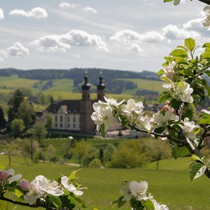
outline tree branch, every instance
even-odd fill
[[[199,1],[207,4],[210,5],[210,0],[197,0]]]
[[[41,207],[45,207],[42,205],[30,205],[30,204],[17,201],[12,200],[4,197],[5,196],[1,196],[0,199],[1,200],[8,201],[6,202],[12,203],[16,205],[25,206],[33,208]]]

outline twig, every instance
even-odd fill
[[[210,5],[210,0],[197,0],[199,1],[207,4]]]
[[[16,205],[27,206],[32,208],[43,207],[45,206],[41,205],[30,205],[30,204],[17,201],[12,200],[4,197],[5,196],[1,196],[0,199],[1,200],[8,201],[6,202],[12,203]]]

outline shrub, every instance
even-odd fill
[[[85,157],[84,155],[81,161],[81,165],[84,167],[88,167],[89,163],[93,160],[98,157],[98,150],[97,149],[93,147],[93,148],[90,149],[86,155],[85,153]]]
[[[93,168],[100,168],[102,165],[101,160],[98,158],[93,159],[89,164],[88,167]]]
[[[118,147],[115,153],[113,154],[111,162],[111,167],[122,168],[130,168],[141,167],[146,164],[146,154],[141,152],[137,146],[138,146],[138,142],[133,141],[128,143],[122,144]]]

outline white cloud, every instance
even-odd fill
[[[136,52],[143,52],[143,50],[141,46],[144,43],[158,43],[164,41],[166,41],[166,38],[161,34],[155,31],[151,31],[143,34],[141,34],[135,31],[131,30],[122,30],[124,31],[119,31],[114,34],[114,35],[110,37],[111,40],[121,44],[121,48],[122,46],[126,47],[126,49]]]
[[[154,31],[150,31],[142,35],[140,35],[140,40],[146,42],[151,42],[149,43],[153,42],[151,43],[164,41],[166,40],[165,36],[159,33],[159,32]]]
[[[40,38],[39,39],[32,42],[31,41],[31,45],[35,46],[36,47],[41,51],[51,52],[55,52],[59,50],[66,51],[66,49],[70,48],[71,47],[67,44],[65,44],[60,41],[61,37],[58,35],[46,35],[48,36],[44,36]]]
[[[143,49],[137,44],[132,44],[131,46],[131,50],[135,52],[139,53],[143,52]]]
[[[110,37],[111,40],[119,41],[124,43],[128,43],[128,44],[133,41],[140,41],[140,34],[137,32],[130,30],[124,30],[116,32],[113,36]]]
[[[4,19],[4,13],[2,9],[0,7],[0,20],[3,19]]]
[[[70,32],[60,35],[50,35],[42,37],[37,40],[33,41],[31,44],[35,46],[39,49],[43,51],[54,52],[60,49],[61,50],[65,51],[71,47],[72,46],[81,47],[85,47],[89,46],[99,48],[108,51],[106,44],[101,37],[95,34],[90,34],[84,31],[80,30],[71,30]]]
[[[6,49],[5,50],[6,55],[9,56],[14,56],[19,57],[29,55],[29,50],[22,45],[21,43],[17,42],[15,43],[11,46]]]
[[[183,28],[187,30],[199,31],[203,30],[202,22],[202,18],[198,18],[191,20],[184,24],[183,23]]]
[[[90,12],[95,14],[99,12],[98,11],[91,7],[88,7],[88,6],[84,8],[85,11]]]
[[[78,54],[74,54],[73,57],[79,59],[80,57],[80,55]]]
[[[144,34],[141,34],[135,31],[129,30],[122,30],[124,31],[119,31],[117,32],[110,38],[111,40],[120,41],[124,43],[129,44],[132,42],[156,42],[165,41],[165,37],[161,34],[155,31],[150,31]]]
[[[3,50],[1,51],[0,52],[0,61],[4,61],[6,58],[6,54]]]
[[[201,35],[198,32],[194,31],[189,31],[182,29],[184,28],[179,27],[176,25],[169,24],[169,25],[165,26],[167,27],[162,28],[163,34],[167,39],[172,40],[180,40],[191,37],[193,38],[197,38]]]
[[[63,2],[59,4],[59,7],[62,8],[75,8],[80,6],[80,4],[70,4],[67,2]]]
[[[30,17],[38,19],[45,18],[49,17],[48,16],[48,14],[46,10],[42,8],[38,7],[36,7],[29,11],[19,10],[12,10],[9,14],[13,16],[19,16]]]

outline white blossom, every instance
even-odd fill
[[[17,181],[23,176],[20,174],[15,174],[14,169],[9,169],[7,170],[0,170],[0,181],[8,182],[10,184],[13,182]]]
[[[31,205],[35,203],[36,203],[37,199],[44,198],[45,198],[46,195],[50,194],[55,196],[59,196],[63,194],[63,192],[60,188],[60,187],[56,181],[50,182],[47,178],[42,175],[38,175],[40,176],[35,177],[35,179],[31,182],[29,187],[29,191],[24,197],[25,200]]]
[[[121,110],[123,111],[121,112],[128,116],[131,116],[135,114],[135,115],[139,115],[143,110],[144,107],[142,102],[138,102],[136,103],[134,99],[129,99],[127,102],[127,104],[123,106]]]
[[[74,193],[75,195],[79,196],[83,195],[83,191],[79,190],[71,183],[69,185],[69,178],[65,176],[64,175],[61,179],[61,183],[64,188],[70,192]]]
[[[122,115],[126,116],[126,117],[130,124],[134,125],[136,128],[140,129],[144,128],[149,131],[151,129],[150,118],[146,115],[145,117],[143,111],[144,107],[142,102],[135,102],[135,100],[133,99],[129,99],[126,104],[122,106],[121,113]]]
[[[206,15],[205,19],[202,21],[204,22],[202,22],[204,27],[209,28],[210,26],[210,6],[206,6],[205,8],[204,6],[204,12]]]
[[[181,100],[182,102],[193,103],[193,98],[191,94],[193,93],[193,87],[192,89],[188,83],[184,81],[180,81],[179,83],[176,83],[170,80],[168,80],[168,83],[164,83],[162,86],[169,91],[171,91],[173,95]]]
[[[185,135],[190,139],[195,139],[196,135],[199,131],[199,127],[200,129],[199,125],[196,125],[194,121],[189,121],[189,118],[185,118],[183,122],[183,126],[181,126]]]
[[[182,81],[178,83],[176,92],[182,102],[192,103],[193,101],[193,97],[191,95],[193,92],[193,90],[187,82],[184,82]]]
[[[171,80],[172,79],[175,72],[174,71],[174,67],[176,66],[176,62],[174,61],[172,61],[168,66],[164,66],[163,68],[164,74],[161,76],[166,77]]]
[[[158,112],[158,113],[154,115],[154,120],[157,125],[162,126],[166,125],[168,122],[169,121],[177,121],[179,120],[179,116],[175,114],[173,109],[168,109],[170,110],[167,110],[164,114],[160,112]]]
[[[120,106],[124,101],[123,99],[121,102],[117,102],[116,100],[112,98],[108,98],[104,97],[105,101],[106,102],[100,101],[98,102],[104,104],[113,108],[116,108]]]
[[[120,192],[123,194],[125,202],[126,201],[130,201],[132,197],[132,196],[129,183],[128,181],[124,181],[121,186]]]
[[[129,187],[132,195],[137,198],[137,200],[147,199],[146,193],[148,188],[148,182],[144,181],[139,182],[135,181],[131,181],[129,184]]]
[[[113,116],[113,111],[112,107],[107,105],[103,103],[97,102],[98,103],[94,103],[93,106],[94,111],[91,116],[91,118],[97,126],[97,130],[100,131],[101,126],[104,125],[104,128],[106,132],[110,126],[116,123],[117,123],[117,119],[114,117]]]
[[[168,210],[170,209],[166,206],[168,205],[158,203],[153,197],[150,193],[148,196],[148,200],[149,198],[153,203],[155,210]]]
[[[181,1],[182,0],[174,0],[174,5],[179,5]]]

